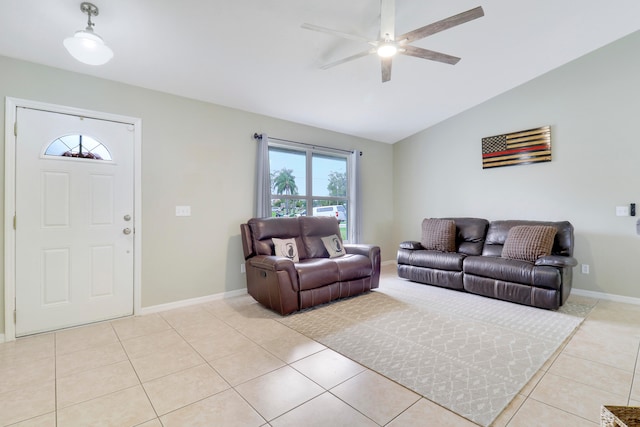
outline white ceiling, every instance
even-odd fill
[[[404,56],[394,58],[391,82],[381,83],[380,61],[374,54],[324,71],[318,66],[367,49],[367,45],[299,28],[304,22],[378,38],[380,0],[94,0],[101,14],[94,18],[95,30],[115,52],[114,60],[100,68],[77,63],[65,50],[61,41],[86,25],[86,17],[79,9],[80,0],[1,0],[0,5],[0,55],[12,57],[227,106],[383,142],[394,143],[615,40],[640,29],[640,0],[396,0],[396,33],[403,33],[481,5],[486,16],[413,43],[417,46],[463,57],[455,66]]]

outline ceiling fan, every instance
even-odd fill
[[[343,32],[306,23],[302,24],[301,28],[330,34],[347,39],[364,42],[372,46],[363,52],[323,65],[320,69],[327,69],[355,59],[377,53],[381,59],[382,82],[388,82],[391,78],[392,57],[397,54],[401,54],[454,65],[458,62],[461,58],[409,45],[413,42],[456,26],[484,16],[484,11],[480,6],[400,35],[395,35],[395,0],[381,0],[380,25],[380,36],[376,41],[360,35]]]

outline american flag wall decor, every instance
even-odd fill
[[[506,134],[482,138],[482,163],[483,169],[506,166],[527,164],[551,161],[551,140],[550,127],[547,126],[538,128]]]

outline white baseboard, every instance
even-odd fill
[[[247,289],[240,289],[238,290],[230,291],[212,295],[179,301],[147,307],[142,307],[137,315],[143,315],[165,311],[173,309],[186,307],[194,305],[243,295],[247,294]],[[5,343],[5,334],[0,333],[0,343]]]
[[[588,297],[608,301],[640,305],[640,298],[624,296],[593,291],[572,288],[571,293],[580,296]]]
[[[396,261],[394,260],[387,260],[389,261],[385,261],[381,262],[381,266],[394,265],[396,264]]]
[[[247,289],[240,289],[238,290],[230,291],[212,295],[183,300],[141,308],[138,314],[143,315],[181,308],[213,301],[244,295],[247,293]]]

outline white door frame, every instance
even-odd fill
[[[15,320],[14,316],[16,291],[15,248],[16,232],[14,228],[15,202],[16,196],[16,137],[13,126],[16,122],[16,107],[24,107],[103,120],[134,124],[134,226],[134,290],[134,304],[133,311],[134,315],[139,314],[141,309],[141,252],[142,230],[141,221],[142,217],[141,194],[141,127],[142,119],[124,116],[22,99],[7,97],[5,104],[5,192],[4,201],[5,205],[4,214],[4,287],[5,341],[15,340]]]

